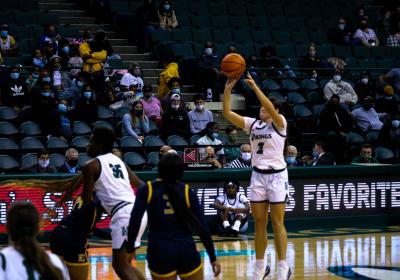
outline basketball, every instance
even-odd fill
[[[243,74],[246,68],[246,63],[243,57],[239,54],[235,53],[231,53],[231,54],[226,55],[223,59],[221,63],[221,70],[227,77],[238,78]]]

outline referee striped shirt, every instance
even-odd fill
[[[252,161],[247,162],[247,163],[243,161],[238,158],[238,159],[235,160],[231,162],[228,166],[228,168],[250,168],[252,167],[251,162]]]

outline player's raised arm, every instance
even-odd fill
[[[94,184],[100,175],[100,164],[98,160],[96,159],[91,159],[87,164],[83,166],[82,170],[83,178],[83,195],[82,193],[83,204],[87,204],[93,200],[93,196]]]
[[[273,122],[278,129],[284,129],[284,122],[282,118],[279,113],[280,112],[277,112],[274,106],[271,102],[259,88],[256,83],[248,72],[246,82],[255,93],[260,102],[262,106],[270,115],[273,121]]]
[[[223,116],[232,123],[238,127],[244,130],[245,126],[244,118],[240,115],[236,113],[231,110],[231,92],[237,81],[237,79],[233,78],[228,78],[227,83],[226,81],[223,97]]]

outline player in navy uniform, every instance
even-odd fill
[[[135,240],[139,229],[140,222],[145,211],[148,212],[149,227],[147,257],[148,264],[153,279],[160,279],[169,280],[176,279],[178,275],[182,279],[194,280],[203,279],[203,272],[201,259],[192,236],[194,230],[199,235],[209,256],[215,276],[220,273],[221,269],[216,257],[212,239],[203,216],[196,194],[190,190],[188,185],[180,182],[183,174],[184,164],[181,158],[176,154],[168,153],[161,158],[158,167],[158,180],[146,184],[139,188],[129,224],[128,239],[128,252],[133,252],[132,240]]]
[[[287,124],[284,116],[279,113],[279,104],[274,100],[268,99],[260,89],[252,78],[250,74],[247,74],[246,82],[255,93],[261,104],[259,116],[259,120],[252,118],[244,117],[236,113],[231,110],[231,92],[237,80],[233,78],[228,79],[225,86],[223,102],[223,113],[224,117],[238,127],[242,128],[250,134],[250,141],[252,153],[252,163],[253,169],[250,186],[250,193],[251,209],[255,224],[255,237],[256,265],[254,273],[253,280],[265,279],[270,272],[269,266],[265,264],[264,258],[265,250],[267,245],[266,230],[268,219],[268,208],[270,212],[274,234],[275,247],[277,252],[278,260],[278,280],[286,280],[290,278],[291,271],[286,262],[287,240],[287,235],[284,223],[285,205],[288,199],[288,175],[284,158],[284,150]]]

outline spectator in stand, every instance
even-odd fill
[[[120,90],[123,91],[127,91],[132,84],[137,84],[138,86],[138,91],[142,92],[143,90],[144,83],[140,73],[142,73],[141,68],[138,63],[132,63],[129,69],[129,72],[123,75],[120,82]]]
[[[9,29],[7,24],[2,24],[0,27],[0,45],[1,49],[0,49],[2,56],[14,56],[18,55],[18,49],[16,41],[13,36],[9,35]]]
[[[42,68],[46,66],[47,62],[47,61],[46,57],[43,57],[42,54],[41,50],[38,48],[33,51],[32,65],[35,66]]]
[[[377,159],[374,157],[373,156],[373,151],[372,147],[369,143],[365,143],[362,147],[359,155],[352,159],[351,163],[353,164],[356,163],[372,163],[376,164],[379,163]]]
[[[66,88],[63,92],[58,95],[59,99],[66,99],[71,105],[72,108],[75,108],[76,104],[80,99],[83,85],[87,84],[88,82],[88,74],[85,72],[78,72],[77,77],[72,80],[70,86]]]
[[[368,23],[365,19],[360,21],[359,26],[354,35],[354,39],[357,40],[359,45],[370,47],[378,47],[380,44],[379,40],[374,30],[368,27]]]
[[[391,13],[389,9],[385,8],[383,8],[380,13],[375,25],[378,31],[379,31],[386,37],[390,34],[391,26]]]
[[[340,17],[338,20],[337,25],[328,32],[328,39],[329,43],[337,45],[350,45],[352,40],[351,28],[344,17]]]
[[[46,136],[51,135],[52,125],[52,120],[53,112],[56,108],[56,104],[54,96],[54,93],[52,93],[51,85],[48,81],[43,81],[38,88],[38,90],[32,93],[32,113],[33,121],[39,123],[42,133]]]
[[[220,59],[216,52],[215,48],[213,43],[208,41],[204,45],[203,53],[200,57],[198,63],[199,83],[206,92],[206,101],[211,102],[213,98],[213,89],[217,81],[220,74]]]
[[[371,81],[369,72],[365,71],[364,70],[361,74],[360,79],[359,79],[354,87],[354,91],[356,92],[358,98],[358,102],[362,101],[366,96],[370,96],[374,98],[375,98],[375,86],[372,81]]]
[[[350,115],[347,110],[344,109],[340,104],[340,98],[337,94],[333,94],[326,106],[321,112],[319,118],[319,130],[324,133],[334,132],[344,138],[350,131],[352,127],[352,121]]]
[[[143,108],[141,101],[133,101],[131,112],[124,115],[122,120],[123,124],[122,129],[122,136],[131,136],[137,139],[142,142],[146,134],[150,131],[149,126],[149,120],[144,113]]]
[[[321,141],[317,141],[314,146],[312,155],[312,159],[310,156],[306,156],[302,157],[302,161],[307,166],[311,158],[311,166],[332,165],[336,165],[335,159],[333,154],[329,152],[326,152],[326,148],[325,143]]]
[[[76,78],[81,71],[81,69],[83,65],[83,60],[79,55],[79,51],[77,46],[76,45],[72,45],[69,52],[70,53],[70,57],[69,57],[67,66],[70,68],[70,74],[72,78]]]
[[[175,12],[169,0],[162,0],[158,9],[157,12],[158,17],[159,21],[159,26],[163,29],[165,29],[171,31],[177,27],[178,26],[178,22],[176,17]]]
[[[386,113],[382,113],[378,114],[373,107],[373,98],[368,96],[363,100],[361,109],[360,107],[352,111],[351,114],[354,123],[361,132],[365,134],[372,130],[378,131],[382,128],[383,124],[379,118],[386,116]]]
[[[231,162],[240,157],[240,147],[235,146],[233,145],[237,145],[237,128],[232,125],[228,125],[225,130],[226,138],[228,138],[224,142],[224,151],[227,164]]]
[[[399,156],[400,154],[400,113],[395,113],[397,114],[389,115],[389,116],[385,122],[379,133],[379,135],[377,141],[378,145],[381,146],[388,148],[396,152],[397,156]]]
[[[74,114],[75,115],[75,119],[81,121],[88,123],[88,124],[93,123],[98,120],[98,107],[95,100],[94,101],[94,97],[92,89],[89,85],[86,85],[82,87],[81,94],[79,101],[77,101]]]
[[[358,6],[356,10],[355,16],[355,20],[356,22],[360,22],[362,20],[368,20],[368,16],[366,15],[364,6],[362,5],[360,6]]]
[[[63,99],[64,100],[60,100],[57,106],[57,110],[53,111],[53,113],[51,117],[51,136],[61,137],[62,138],[66,140],[69,140],[72,136],[72,113],[68,105],[68,101]]]
[[[64,165],[59,168],[58,171],[60,173],[70,173],[74,174],[82,172],[81,171],[81,169],[79,165],[78,164],[78,157],[79,155],[77,150],[73,148],[69,148],[65,153],[65,161]]]
[[[186,110],[186,104],[181,93],[181,89],[183,86],[180,79],[176,77],[172,77],[168,82],[167,84],[169,91],[170,89],[169,94],[166,95],[160,100],[162,109],[165,111],[169,108],[171,99],[172,94],[176,94],[180,95],[181,99],[180,106],[181,109]]]
[[[388,36],[387,39],[386,43],[387,47],[400,47],[400,34],[397,29],[391,28]]]
[[[106,42],[107,36],[106,31],[100,30],[96,32],[92,41],[86,41],[79,46],[79,51],[80,55],[83,59],[83,71],[89,73],[90,77],[90,84],[96,93],[104,91],[104,64],[107,57]]]
[[[38,66],[34,66],[32,67],[32,71],[29,75],[25,82],[26,84],[28,93],[31,93],[32,88],[35,86],[39,79],[40,75],[40,70]]]
[[[181,100],[181,96],[178,94],[171,94],[171,102],[169,108],[163,113],[162,118],[162,125],[161,129],[163,138],[166,139],[171,135],[178,135],[183,137],[187,139],[191,136],[190,129],[190,123],[189,118],[187,113],[185,109],[180,108]]]
[[[269,45],[261,48],[259,54],[258,67],[260,68],[269,69],[273,69],[271,70],[260,70],[260,74],[262,78],[269,77],[269,78],[274,77],[278,77],[279,75],[278,70],[273,70],[275,69],[283,68],[283,65],[278,57],[275,56],[276,50],[275,52],[275,47],[271,45]]]
[[[301,161],[298,161],[297,158],[298,152],[296,147],[292,145],[288,145],[286,148],[285,159],[287,166],[290,167],[302,166],[302,165]]]
[[[45,64],[45,66],[47,66],[52,56],[53,57],[55,54],[55,50],[54,50],[52,42],[45,42],[44,45],[44,49],[42,51],[42,59]]]
[[[159,26],[159,21],[157,11],[154,4],[154,0],[144,0],[142,6],[138,8],[135,15],[136,19],[137,26],[136,31],[136,36],[138,44],[138,53],[142,53],[150,50],[150,36],[153,31]]]
[[[198,94],[194,96],[193,100],[195,107],[195,109],[191,110],[188,114],[190,122],[190,130],[192,134],[197,134],[204,130],[206,126],[209,122],[213,121],[213,116],[211,111],[205,108],[204,103],[204,97],[202,94]]]
[[[227,168],[252,168],[251,158],[251,146],[248,144],[242,144],[240,147],[240,152],[238,157],[227,165]]]
[[[400,93],[400,68],[392,68],[387,74],[380,76],[380,81],[385,81],[390,83],[395,90],[396,92]]]
[[[61,61],[60,61],[62,69],[65,70],[66,70],[70,56],[70,44],[68,40],[69,39],[61,38],[58,43],[58,56],[59,56]]]
[[[316,79],[318,75],[318,74],[322,74],[320,68],[324,68],[324,65],[322,61],[317,55],[317,53],[316,44],[312,43],[310,43],[308,48],[308,52],[306,56],[301,57],[300,61],[299,62],[299,67],[309,69],[305,71],[308,72],[310,76],[310,78]]]
[[[13,108],[18,112],[23,108],[31,104],[31,97],[28,91],[26,84],[20,75],[20,67],[14,66],[9,69],[9,75],[7,81],[3,86],[0,93],[1,98],[1,102],[3,106],[7,106]]]
[[[51,53],[49,54],[49,58],[57,52],[58,48],[58,39],[59,35],[56,32],[55,26],[53,25],[45,25],[44,28],[43,34],[39,37],[38,42],[39,49],[43,52],[45,49],[46,45],[50,45],[49,50],[51,47]]]
[[[169,93],[168,82],[173,78],[179,78],[179,74],[178,69],[179,69],[178,64],[171,59],[167,58],[164,64],[164,69],[160,74],[158,81],[157,93],[158,97],[160,100]]]
[[[71,81],[69,77],[69,72],[61,69],[61,58],[57,55],[55,55],[50,58],[49,64],[50,62],[50,72],[51,70],[50,76],[51,74],[54,89],[57,91],[57,94],[64,92],[66,88],[70,87],[71,83]]]
[[[204,152],[207,156],[207,160],[210,164],[211,162],[214,169],[219,169],[223,167],[223,165],[215,156],[215,151],[213,147],[209,146],[207,146],[206,148],[205,146]]]
[[[384,96],[381,97],[376,100],[375,105],[375,109],[377,113],[386,113],[391,115],[395,114],[399,112],[399,105],[398,101],[394,97],[394,92],[393,88],[389,85],[388,85],[384,87]]]
[[[219,150],[215,153],[218,155],[218,161],[224,165],[226,163],[224,150],[222,146],[224,144],[218,139],[219,135],[219,128],[217,123],[215,122],[209,122],[206,126],[206,127],[203,131],[204,136],[197,140],[196,144],[200,146],[214,146],[216,150]]]
[[[143,97],[141,98],[141,102],[143,106],[144,113],[150,121],[152,121],[156,123],[158,127],[161,127],[161,115],[163,114],[163,110],[161,107],[161,102],[154,96],[153,91],[151,84],[148,84],[144,86],[143,91]]]
[[[357,94],[349,83],[342,80],[342,70],[338,69],[336,69],[331,80],[326,84],[323,90],[325,99],[330,102],[331,96],[335,94],[339,95],[340,101],[341,104],[345,104],[351,106],[357,103],[358,99]]]
[[[55,173],[58,171],[57,170],[54,166],[50,164],[49,157],[49,152],[45,149],[41,149],[37,154],[37,163],[27,166],[21,168],[20,170],[21,172],[36,173]]]

